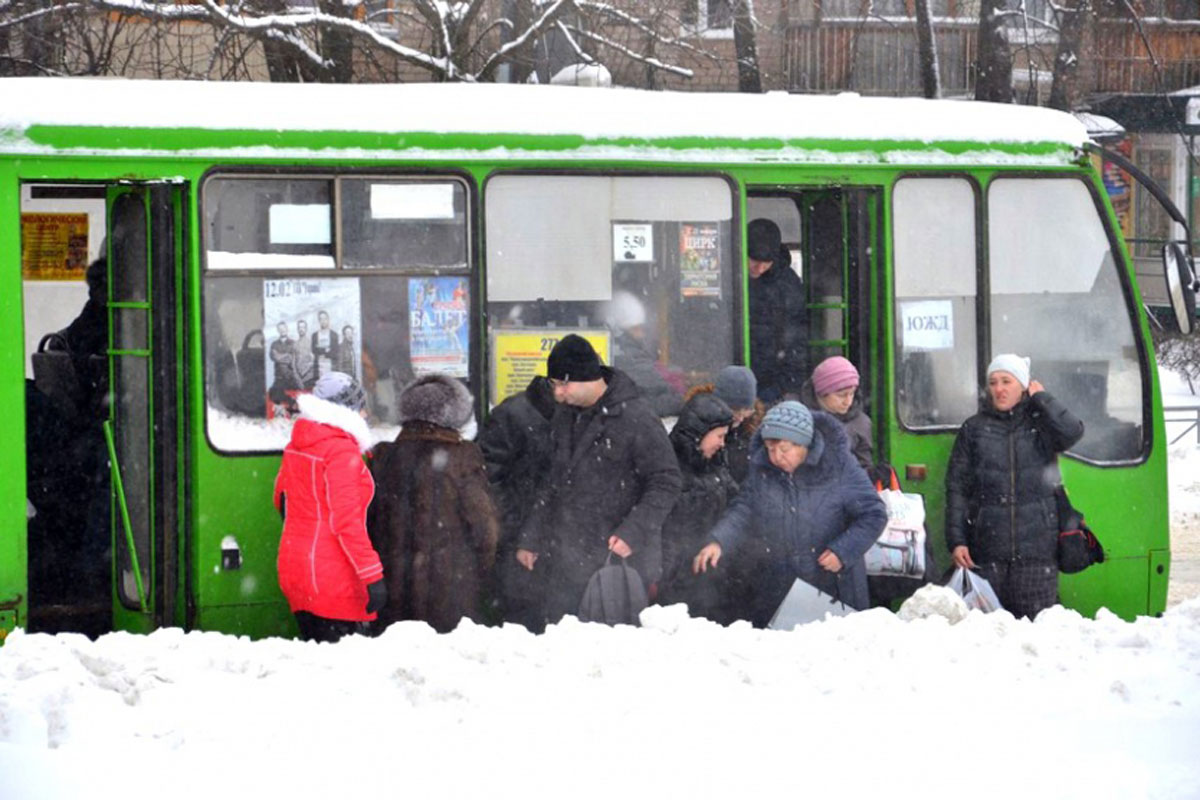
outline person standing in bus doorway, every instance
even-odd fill
[[[375,491],[374,482],[361,457],[373,444],[364,414],[365,394],[357,380],[343,373],[331,372],[317,381],[311,394],[303,394],[296,398],[301,414],[295,423],[275,482],[274,503],[284,519],[277,563],[280,586],[297,621],[302,639],[329,643],[356,632],[364,635],[387,599],[383,565],[369,539],[366,527],[367,510]]]
[[[318,313],[319,328],[311,335],[311,349],[314,359],[314,373],[316,378],[333,371],[333,361],[338,352],[338,336],[330,327],[330,318],[328,312],[321,309]],[[351,371],[345,374],[353,374]]]
[[[718,566],[728,552],[734,554],[757,534],[765,544],[751,573],[756,579],[741,615],[757,627],[765,627],[797,578],[855,609],[868,608],[868,596],[864,555],[888,521],[885,506],[865,473],[851,456],[843,426],[828,413],[810,411],[798,401],[785,401],[769,409],[756,438],[750,474],[726,512],[710,534],[708,543],[696,554],[692,567],[697,574]]]
[[[757,379],[759,397],[768,405],[786,397],[793,399],[807,375],[807,300],[801,279],[791,267],[791,255],[783,245],[779,227],[769,219],[759,218],[750,222],[747,228],[747,265],[749,277],[749,328],[751,368]]]
[[[543,618],[552,624],[568,614],[576,614],[589,578],[605,563],[610,552],[635,569],[649,589],[660,577],[662,566],[661,526],[677,500],[681,479],[673,449],[660,420],[626,374],[603,365],[589,341],[571,333],[557,343],[548,357],[548,373],[558,405],[551,423],[553,455],[550,479],[519,535],[515,557],[527,570],[543,570],[548,584]]]
[[[500,522],[491,498],[483,458],[477,445],[463,439],[459,431],[473,416],[473,399],[461,380],[437,373],[420,377],[402,391],[398,405],[402,429],[394,442],[379,444],[371,467],[380,489],[369,515],[368,528],[385,566],[389,598],[378,619],[381,628],[401,620],[422,620],[441,633],[452,631],[463,618],[483,622],[481,596],[484,580],[494,562]]]
[[[552,455],[550,423],[556,407],[553,388],[548,377],[534,376],[524,390],[509,397],[491,410],[478,438],[494,495],[497,499],[501,518],[501,534],[493,589],[504,620],[521,624],[538,633],[544,624],[542,613],[544,594],[543,575],[525,569],[515,560],[516,540],[549,474]]]
[[[966,420],[958,432],[947,469],[946,542],[956,566],[977,570],[993,586],[1003,607],[1019,617],[1033,617],[1058,601],[1058,573],[1056,551],[1059,528],[1055,491],[1060,482],[1056,457],[1083,438],[1084,424],[1030,376],[1030,359],[1013,354],[1000,354],[989,363],[987,393],[980,412]]]

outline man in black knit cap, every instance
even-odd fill
[[[576,614],[590,575],[604,564],[609,551],[622,558],[637,571],[649,590],[660,577],[662,568],[661,527],[679,495],[681,479],[673,449],[660,420],[626,374],[602,365],[588,340],[571,333],[557,343],[548,359],[548,375],[557,405],[551,424],[553,455],[550,478],[518,537],[516,558],[526,569],[542,571],[546,578],[545,621],[552,624],[567,614]]]

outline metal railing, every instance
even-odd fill
[[[1197,444],[1200,445],[1200,406],[1164,406],[1164,423],[1169,424],[1173,423],[1178,424],[1187,423],[1187,427],[1180,433],[1169,441],[1169,445],[1173,445],[1195,430]],[[1170,414],[1180,415],[1172,418]]]

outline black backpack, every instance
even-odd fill
[[[613,625],[622,624],[640,626],[639,614],[648,604],[648,596],[640,575],[622,559],[614,564],[611,550],[604,565],[591,576],[580,601],[578,619],[584,622],[597,622]]]

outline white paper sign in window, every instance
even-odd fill
[[[446,183],[373,183],[370,187],[370,211],[372,219],[455,219],[454,201],[455,185]]]
[[[331,243],[330,210],[329,204],[275,204],[270,207],[269,216],[269,235],[271,244],[317,244],[326,245]]]
[[[954,345],[953,320],[953,302],[948,300],[936,300],[901,303],[903,347],[907,350],[920,350],[924,351],[952,349]]]
[[[634,224],[614,223],[613,228],[613,244],[614,262],[650,262],[654,260],[653,249],[653,226],[649,224]]]

